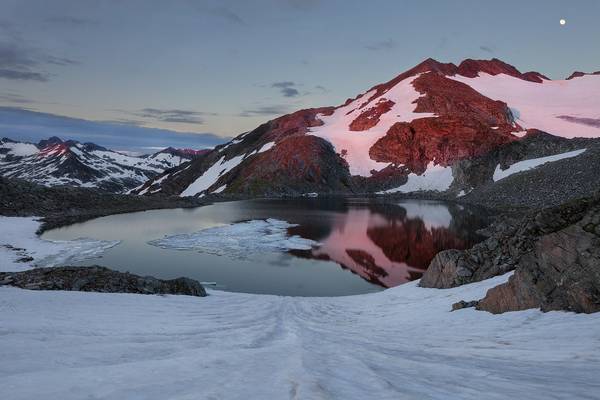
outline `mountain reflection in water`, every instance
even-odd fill
[[[295,255],[300,257],[333,261],[357,274],[366,280],[384,287],[391,287],[420,278],[435,255],[440,251],[447,249],[466,249],[482,239],[474,231],[485,224],[479,214],[471,214],[461,206],[434,202],[408,202],[398,204],[371,204],[364,206],[351,206],[343,213],[336,213],[332,218],[330,232],[321,238],[311,234],[311,230],[301,226],[290,229],[290,234],[297,234],[317,241],[321,244],[315,249],[308,251],[290,251]]]

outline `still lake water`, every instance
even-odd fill
[[[374,292],[419,278],[437,252],[451,248],[461,249],[470,247],[481,239],[475,232],[488,223],[485,216],[477,210],[454,204],[416,200],[397,201],[393,203],[364,199],[315,199],[290,200],[252,200],[221,203],[194,209],[156,210],[104,217],[48,231],[42,237],[49,240],[69,240],[80,238],[107,240],[121,240],[120,244],[104,253],[102,257],[81,262],[76,265],[102,265],[122,271],[168,279],[184,276],[204,282],[216,282],[216,288],[230,291],[298,296],[334,296]],[[273,219],[297,225],[283,229],[282,235],[313,240],[312,246],[276,251],[266,244],[279,243],[276,235],[269,235],[259,230],[252,232],[254,224],[238,225],[245,227],[245,236],[224,236],[230,248],[241,249],[242,254],[214,253],[203,250],[163,248],[148,243],[167,236],[192,234],[201,230],[249,221]]]

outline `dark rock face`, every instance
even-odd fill
[[[563,310],[586,313],[600,312],[600,209],[597,208],[578,223],[557,232],[546,235],[536,242],[533,251],[522,257],[514,274],[507,283],[489,290],[485,297],[479,301],[477,309],[497,313],[540,307],[542,311]]]
[[[449,250],[438,253],[425,273],[420,283],[422,287],[448,288],[479,281],[503,274],[513,270],[522,263],[523,257],[533,251],[539,240],[546,235],[559,231],[579,222],[595,207],[600,206],[600,196],[592,198],[574,201],[561,206],[546,209],[532,213],[520,219],[506,218],[491,227],[488,239],[464,251]]]
[[[228,178],[218,181],[227,184],[228,190],[248,195],[269,195],[273,196],[288,195],[296,195],[316,191],[321,193],[334,192],[347,192],[352,190],[352,181],[345,161],[335,153],[332,145],[324,139],[314,136],[303,135],[285,138],[278,143],[277,150],[271,150],[252,156],[245,167],[231,171]]]
[[[91,267],[65,267],[41,268],[20,272],[0,273],[0,285],[9,285],[25,289],[36,290],[58,290],[115,293],[160,294],[177,294],[204,297],[206,293],[202,285],[197,281],[186,278],[180,278],[169,280],[162,280],[151,277],[146,277],[114,271],[104,267],[93,266]]]
[[[490,237],[467,251],[450,250],[439,253],[433,260],[419,284],[424,287],[448,288],[483,280],[514,270],[514,274],[507,283],[489,290],[485,298],[479,301],[477,308],[495,313],[540,307],[543,311],[564,310],[586,313],[600,311],[600,196],[574,201],[561,206],[547,209],[531,214],[518,221],[510,220],[496,224]]]

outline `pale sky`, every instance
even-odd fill
[[[0,0],[0,108],[0,136],[24,132],[44,134],[58,131],[28,125],[31,114],[21,110],[40,111],[51,120],[53,115],[93,121],[97,124],[109,123],[112,138],[122,135],[125,148],[128,140],[138,140],[121,127],[155,128],[187,133],[213,133],[220,137],[234,136],[277,116],[303,108],[339,104],[378,83],[384,82],[430,56],[444,62],[458,62],[466,58],[499,58],[523,70],[536,70],[554,78],[564,78],[575,70],[600,71],[600,53],[598,49],[600,0],[561,1],[557,0],[504,1],[458,0],[378,0],[364,1],[342,0],[170,0]],[[83,133],[85,126],[64,130]],[[193,147],[195,136],[184,135]]]

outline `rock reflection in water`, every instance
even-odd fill
[[[346,212],[338,214],[333,218],[330,232],[324,238],[311,237],[310,232],[301,227],[293,228],[292,232],[319,241],[321,245],[310,251],[291,251],[297,256],[336,262],[367,280],[384,287],[392,287],[412,280],[419,279],[435,255],[441,250],[468,248],[481,239],[474,233],[473,225],[483,226],[480,217],[469,213],[460,206],[433,202],[407,202],[398,204],[372,204],[362,207],[350,206]]]

